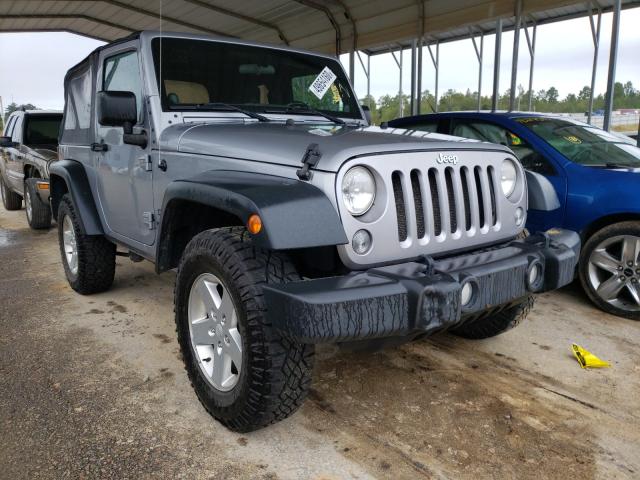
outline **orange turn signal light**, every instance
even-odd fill
[[[252,214],[249,218],[247,222],[247,228],[250,233],[254,235],[259,234],[262,229],[262,221],[259,215],[255,214]]]
[[[40,190],[49,190],[49,183],[39,182],[37,184],[37,188]]]

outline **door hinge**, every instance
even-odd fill
[[[138,161],[144,170],[148,172],[152,171],[152,160],[151,155],[144,155],[140,157],[139,157]]]
[[[143,220],[144,224],[148,227],[149,231],[155,229],[156,221],[153,212],[143,212]]]

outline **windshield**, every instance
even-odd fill
[[[581,165],[601,167],[614,166],[640,168],[640,149],[636,147],[631,139],[618,134],[608,132],[592,126],[568,120],[539,117],[517,118],[515,120],[526,127],[570,160]]]
[[[328,58],[268,48],[211,41],[173,38],[157,38],[151,41],[163,110],[224,110],[219,104],[226,104],[261,113],[282,113],[294,110],[298,114],[312,114],[309,110],[314,109],[340,117],[361,118],[357,102],[339,62]]]
[[[52,115],[28,115],[26,119],[24,142],[27,145],[39,145],[54,146],[58,145],[58,137],[63,114],[54,114]]]

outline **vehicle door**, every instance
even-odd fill
[[[553,185],[561,205],[558,209],[551,211],[544,211],[529,209],[527,219],[527,227],[532,231],[544,230],[562,225],[564,218],[564,208],[567,185],[564,172],[556,167],[546,154],[527,141],[521,132],[516,133],[511,129],[493,122],[482,120],[463,118],[452,119],[451,126],[451,134],[467,138],[504,145],[510,148],[518,158],[525,169],[543,175]]]
[[[10,159],[10,152],[11,147],[0,147],[0,173],[3,177],[8,183],[8,171]],[[10,115],[6,124],[3,132],[3,136],[11,138],[12,136],[13,128],[16,119],[16,115]]]
[[[22,142],[23,123],[25,117],[23,113],[16,115],[12,128],[11,136],[15,146],[6,148],[6,177],[7,183],[10,189],[23,195],[23,182],[24,172],[23,167],[24,151],[24,146]]]
[[[92,146],[95,156],[97,192],[108,228],[118,236],[146,245],[153,245],[155,237],[155,223],[153,217],[153,200],[152,177],[149,145],[145,148],[123,143],[123,127],[101,126],[95,119],[96,144]],[[133,128],[134,134],[148,130],[149,119],[144,106],[144,101],[139,54],[135,47],[137,42],[133,41],[119,45],[117,49],[110,49],[100,53],[96,82],[96,91],[127,91],[135,94],[138,113],[137,123]]]

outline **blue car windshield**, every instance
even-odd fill
[[[605,167],[621,167],[640,168],[640,148],[636,147],[631,139],[622,135],[608,132],[590,125],[563,119],[539,117],[531,117],[529,118],[516,118],[515,120],[530,130],[571,161],[584,166]]]

